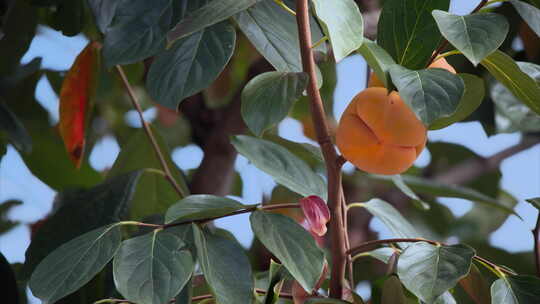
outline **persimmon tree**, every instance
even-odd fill
[[[499,187],[501,161],[540,142],[540,1],[483,0],[466,16],[449,13],[450,0],[385,0],[379,8],[377,1],[309,0],[14,0],[6,2],[0,41],[0,156],[9,144],[16,148],[31,173],[58,193],[52,213],[32,226],[32,237],[24,265],[11,266],[2,256],[1,264],[8,280],[7,302],[25,303],[24,287],[45,303],[127,303],[150,304],[181,303],[462,303],[525,304],[540,303],[540,221],[533,233],[536,248],[528,254],[513,254],[491,247],[487,237],[515,212],[516,199]],[[37,24],[49,26],[68,36],[83,33],[90,41],[66,73],[42,68],[39,58],[21,66],[20,61],[36,32]],[[522,142],[484,159],[463,146],[426,140],[429,132],[463,121],[479,121],[489,135],[498,132],[522,132]],[[367,88],[351,100],[339,123],[334,121],[332,110],[336,63],[351,55],[360,55],[368,62],[367,80]],[[277,183],[272,195],[259,202],[240,203],[242,180],[233,167],[238,152]],[[96,141],[111,133],[122,148],[112,167],[100,173],[89,165],[88,155]],[[255,239],[251,248],[243,248],[231,233],[213,226],[213,220],[248,212]],[[36,82],[45,75],[59,96],[60,124],[51,127],[47,112],[34,99]],[[201,165],[191,172],[183,172],[172,162],[170,149],[190,143],[198,144],[205,153]],[[306,136],[317,141],[318,146],[287,140],[278,136],[277,126],[286,116],[300,121]],[[437,200],[441,197],[461,198],[475,203],[472,210],[457,219]],[[370,219],[377,218],[393,233],[394,239],[379,239],[369,228]],[[120,118],[130,109],[138,112],[141,128],[130,127]],[[425,147],[431,152],[431,163],[423,169],[412,165]],[[371,281],[371,299],[362,299],[355,291],[359,281]],[[146,121],[143,112],[154,106],[158,117],[152,122]],[[352,173],[343,173],[342,166],[348,161],[358,168]],[[517,52],[510,47],[518,36],[525,48]],[[2,204],[2,213],[19,203],[12,201]],[[530,198],[529,203],[540,209],[540,199]],[[2,221],[2,233],[15,224]],[[458,243],[447,240],[458,236]]]

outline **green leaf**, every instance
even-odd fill
[[[469,274],[458,282],[461,286],[469,296],[473,299],[476,304],[486,304],[491,302],[491,298],[488,286],[482,276],[482,274],[476,265],[472,264]]]
[[[447,291],[444,293],[435,300],[434,304],[457,304],[457,303],[453,295],[448,291]]]
[[[209,285],[218,303],[225,304],[251,303],[253,299],[254,286],[251,267],[242,247],[234,241],[228,239],[217,235],[214,235],[200,229],[197,225],[192,224],[194,236],[197,249],[198,260],[202,269],[205,279]]]
[[[448,290],[456,285],[459,280],[468,274],[475,252],[472,248],[461,244],[449,246],[437,246],[423,242],[413,244],[405,249],[398,259],[397,272],[404,285],[408,289],[423,301],[429,304],[433,303],[438,297]]]
[[[23,204],[23,202],[18,200],[8,200],[0,203],[0,235],[1,235],[15,227],[21,222],[17,221],[16,221],[9,218],[8,217],[9,212],[11,211],[13,207],[15,207],[19,206]]]
[[[362,253],[360,254],[363,255],[367,255],[372,257],[386,264],[388,264],[388,263],[393,255],[397,253],[397,250],[393,248],[389,247],[382,247],[368,252]]]
[[[471,188],[455,185],[451,185],[434,181],[419,177],[410,175],[401,175],[403,180],[413,191],[439,197],[449,197],[466,199],[492,207],[511,214],[517,215],[514,210],[503,205],[499,201]],[[370,175],[371,178],[382,180],[388,180],[388,177]]]
[[[288,273],[282,265],[271,260],[269,269],[268,274],[268,287],[266,288],[266,292],[264,296],[262,303],[267,304],[271,304],[279,302],[279,294],[281,289],[281,285],[284,279],[287,277]]]
[[[186,220],[196,220],[216,217],[228,214],[232,212],[246,208],[246,206],[232,199],[211,195],[191,195],[181,200],[169,208],[165,216],[165,223],[180,222]]]
[[[250,221],[252,229],[255,235],[273,255],[277,257],[290,273],[300,284],[307,292],[311,292],[314,288],[322,273],[323,267],[325,262],[324,253],[317,245],[311,234],[289,217],[280,214],[276,214],[259,211],[255,211],[250,217]]]
[[[46,257],[36,268],[31,277],[29,284],[30,289],[34,295],[42,300],[44,304],[53,303],[77,290],[92,279],[113,257],[120,245],[121,241],[121,234],[118,223],[108,226],[99,228],[86,233],[66,243],[59,247]]]
[[[182,100],[197,93],[206,88],[217,78],[229,61],[234,51],[236,36],[235,29],[226,21],[201,30],[175,42],[173,46],[157,56],[150,68],[147,80],[147,86],[150,96],[160,104],[172,109],[176,110]]]
[[[102,33],[106,33],[107,29],[111,23],[116,12],[116,9],[120,1],[100,0],[88,0],[88,4],[94,16],[95,22],[99,29]]]
[[[540,116],[532,111],[527,106],[520,102],[518,98],[500,82],[496,82],[491,88],[490,93],[492,99],[496,106],[497,114],[507,119],[511,123],[500,131],[508,132],[523,131],[527,131],[531,132],[540,131]],[[540,84],[540,66],[532,63],[524,62],[516,62],[521,71],[522,71],[536,81],[537,84]]]
[[[421,238],[422,236],[393,206],[386,202],[382,200],[378,199],[372,199],[363,205],[372,215],[376,217],[384,223],[392,232],[396,237],[401,238]],[[402,247],[406,247],[411,245],[404,243],[399,245]]]
[[[175,304],[190,304],[192,303],[193,291],[194,287],[193,289],[192,277],[184,286],[180,293],[175,297]]]
[[[540,115],[540,87],[535,80],[522,71],[516,63],[511,57],[500,51],[496,51],[484,59],[481,63],[495,78],[505,86],[526,105],[535,112]]]
[[[327,195],[325,183],[319,175],[312,171],[306,163],[284,148],[274,143],[268,141],[247,136],[236,136],[231,139],[232,144],[238,152],[252,162],[256,167],[272,176],[276,182],[304,196],[316,195],[326,200]]]
[[[118,64],[130,64],[142,60],[155,54],[165,47],[165,36],[170,27],[172,20],[172,13],[171,0],[158,0],[154,1],[140,0],[121,0],[117,5],[115,16],[110,27],[106,30],[103,46],[103,54],[105,65],[109,68]]]
[[[113,264],[114,281],[118,290],[127,300],[141,304],[166,303],[178,294],[189,280],[194,270],[194,264],[190,252],[185,248],[185,244],[178,236],[162,230],[155,230],[147,234],[124,241],[114,259]]]
[[[350,302],[345,301],[337,299],[329,298],[309,298],[303,303],[306,304],[350,304]]]
[[[214,0],[207,3],[198,9],[193,11],[188,14],[171,30],[166,34],[169,46],[177,40],[192,34],[212,25],[222,21],[232,16],[237,13],[242,11],[257,3],[259,0]]]
[[[30,153],[32,149],[32,139],[23,125],[19,120],[7,107],[4,103],[0,97],[0,129],[6,132],[10,141],[16,149],[25,153]]]
[[[333,1],[319,0],[312,0],[314,6],[315,12],[323,27],[325,32],[331,43],[336,63],[340,61],[361,46],[363,41],[363,27],[364,25],[362,16],[356,3],[352,0]]]
[[[145,170],[140,179],[137,185],[130,211],[130,219],[135,220],[139,220],[150,215],[163,213],[174,203],[178,200],[179,195],[163,175],[151,170]],[[137,170],[152,169],[162,170],[161,164],[149,139],[143,129],[138,129],[128,140],[122,147],[121,151],[108,174],[109,178]],[[180,186],[186,196],[189,192],[181,171],[172,160],[170,156],[170,151],[164,140],[156,129],[152,128],[153,133],[157,143],[165,158],[167,164],[174,178]]]
[[[387,0],[384,4],[378,24],[378,33],[377,37],[379,45],[383,47],[395,60],[399,64],[410,69],[420,69],[425,67],[432,55],[432,53],[440,42],[442,38],[437,28],[436,22],[431,15],[431,12],[436,9],[448,11],[449,7],[449,0]]]
[[[389,72],[390,67],[396,64],[393,58],[382,48],[376,43],[366,38],[365,37],[363,44],[358,50],[358,51],[364,58],[380,80],[382,80],[383,84],[388,88],[391,89],[392,84]]]
[[[19,298],[19,292],[16,279],[15,274],[10,264],[0,251],[0,272],[2,275],[2,284],[5,291],[2,296],[2,299],[8,303],[18,304],[23,302]]]
[[[430,205],[426,202],[424,201],[410,188],[408,186],[403,180],[401,176],[402,175],[393,175],[391,178],[395,186],[399,189],[406,195],[414,201],[416,206],[423,210],[428,210],[430,209]]]
[[[299,45],[298,31],[296,22],[296,18],[277,5],[274,1],[261,1],[246,10],[235,15],[234,19],[240,29],[258,51],[277,71],[284,72],[303,72],[302,66]],[[323,37],[316,21],[311,16],[310,21],[312,33],[312,40],[317,41]],[[323,43],[316,50],[324,53],[326,49]],[[285,4],[294,4],[294,2],[285,0]]]
[[[463,16],[454,15],[441,10],[436,10],[431,13],[436,21],[440,31],[445,38],[476,66],[487,56],[499,48],[504,41],[509,31],[509,26],[508,22],[504,16],[493,13],[479,13]]]
[[[514,0],[510,0],[510,2],[514,7],[519,14],[529,26],[536,34],[538,36],[540,36],[540,9],[523,1]]]
[[[494,282],[491,287],[492,304],[532,304],[537,303],[540,298],[540,279],[533,276],[521,275],[519,276],[510,276],[501,278]]]
[[[91,189],[83,191],[75,191],[71,193],[60,193],[57,202],[59,207],[43,224],[32,237],[32,241],[26,252],[25,263],[22,272],[22,278],[28,278],[38,263],[56,248],[66,242],[91,230],[125,219],[127,215],[131,199],[140,176],[141,172],[133,172],[128,174],[109,179],[105,182]]]
[[[457,75],[463,80],[465,86],[465,90],[454,113],[447,117],[442,117],[432,122],[429,127],[431,131],[444,128],[456,122],[462,121],[474,112],[479,107],[483,100],[485,93],[484,80],[476,75],[462,73]]]
[[[390,74],[393,82],[398,89],[400,94],[404,101],[413,111],[420,120],[427,126],[441,117],[447,117],[455,113],[460,100],[464,94],[465,87],[464,82],[461,78],[443,69],[427,69],[415,71],[407,69],[398,65],[394,65],[390,70]]]
[[[280,72],[268,72],[259,75],[249,81],[242,92],[242,105],[241,110],[242,116],[248,127],[255,135],[260,136],[267,129],[275,125],[285,118],[292,107],[294,102],[300,98],[307,85],[309,77],[306,73]]]
[[[381,304],[407,304],[407,299],[404,292],[403,287],[398,277],[394,275],[392,275],[384,282],[382,291]]]
[[[527,199],[525,200],[536,208],[540,210],[540,197],[539,198],[535,198]]]

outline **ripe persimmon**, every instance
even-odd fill
[[[427,129],[404,102],[397,92],[393,91],[388,96],[386,88],[374,87],[365,90],[356,95],[345,111],[340,120],[336,135],[336,143],[344,158],[351,162],[358,168],[369,173],[390,175],[402,173],[410,167],[424,148],[426,141]]]
[[[429,65],[428,68],[439,68],[444,69],[454,74],[456,74],[456,70],[447,62],[445,58],[440,58]],[[369,81],[368,82],[368,87],[384,87],[384,83],[378,78],[374,72],[371,72]]]

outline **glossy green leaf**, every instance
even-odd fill
[[[494,77],[506,87],[522,102],[535,112],[540,115],[540,85],[532,78],[520,69],[516,62],[511,57],[500,51],[496,51],[484,59],[481,63]]]
[[[86,233],[66,243],[59,247],[46,257],[36,268],[31,277],[29,284],[30,289],[35,296],[42,300],[43,304],[53,303],[75,291],[91,280],[113,257],[120,245],[121,241],[120,225],[114,224],[108,226],[99,228]]]
[[[177,40],[186,37],[207,27],[222,21],[246,9],[255,4],[261,0],[214,0],[207,3],[198,9],[193,11],[188,14],[171,30],[167,34],[167,39],[170,46],[173,43]]]
[[[236,150],[242,155],[252,162],[256,167],[272,176],[276,182],[304,196],[317,195],[325,200],[327,196],[325,184],[321,177],[314,172],[306,163],[284,148],[274,143],[268,141],[247,136],[235,136],[231,141]]]
[[[101,32],[105,33],[111,23],[116,12],[116,9],[120,1],[102,0],[88,0],[88,4],[94,16],[96,24]]]
[[[253,299],[254,287],[251,268],[249,261],[242,247],[234,241],[220,236],[208,233],[197,226],[198,225],[192,224],[194,236],[197,249],[198,261],[202,269],[205,279],[212,291],[218,303],[226,304],[251,303]]]
[[[378,199],[373,199],[364,204],[364,206],[371,214],[379,219],[383,224],[389,228],[396,237],[401,238],[421,238],[422,236],[399,212],[398,210],[388,203],[382,200]],[[403,243],[400,247],[405,247],[410,246],[409,244]]]
[[[81,190],[70,193],[61,193],[58,198],[58,209],[42,225],[32,237],[32,241],[26,252],[25,264],[22,271],[22,277],[26,278],[30,276],[37,264],[56,248],[68,241],[91,230],[125,219],[128,215],[129,205],[139,179],[141,172],[133,172],[128,174],[109,179],[105,182],[89,190]]]
[[[499,82],[497,82],[491,87],[490,92],[491,98],[496,106],[497,114],[507,119],[509,123],[507,126],[501,125],[500,121],[497,121],[498,131],[503,132],[525,131],[532,132],[540,131],[540,116],[534,112],[521,102],[519,100],[512,92]],[[540,66],[532,63],[524,62],[516,62],[520,70],[535,80],[537,84],[540,84]]]
[[[466,199],[492,207],[508,213],[517,215],[514,210],[503,205],[499,201],[471,188],[456,185],[452,185],[438,182],[420,177],[409,175],[401,175],[404,182],[415,192],[440,197],[449,197]],[[371,178],[382,180],[388,180],[388,177],[370,175]]]
[[[408,186],[403,180],[401,176],[402,175],[393,175],[391,178],[395,186],[399,189],[406,195],[414,201],[416,206],[423,210],[428,210],[430,209],[430,205],[426,202],[424,201],[410,188]]]
[[[277,124],[286,117],[292,107],[294,102],[300,98],[302,93],[306,88],[309,78],[306,73],[280,72],[268,72],[259,75],[249,81],[242,92],[242,105],[241,110],[242,116],[248,127],[255,135],[260,136],[267,129]]]
[[[499,279],[492,284],[491,289],[492,304],[536,304],[540,298],[540,279],[537,277],[525,275],[521,275],[519,276],[510,276]]]
[[[431,12],[436,9],[448,11],[449,7],[449,0],[386,0],[384,4],[378,24],[378,33],[377,37],[379,45],[383,47],[395,60],[399,64],[410,69],[420,69],[426,66],[434,51],[442,39],[442,37],[437,28],[436,22],[431,15]]]
[[[314,288],[322,273],[324,262],[325,264],[324,252],[317,245],[310,233],[289,217],[279,214],[269,213],[261,211],[256,211],[250,215],[250,221],[252,229],[255,235],[272,254],[278,258],[291,274],[300,284],[306,291],[311,292]]]
[[[231,58],[235,47],[236,33],[234,28],[227,22],[223,22],[204,29],[175,42],[173,46],[157,56],[151,66],[146,83],[150,96],[163,106],[176,110],[182,100],[197,93],[206,88],[217,78]]]
[[[432,122],[429,127],[432,130],[442,129],[456,122],[462,121],[474,112],[479,107],[483,100],[485,93],[484,80],[476,75],[462,73],[457,75],[463,80],[465,86],[465,90],[454,113],[447,117],[442,117]]]
[[[508,22],[504,16],[493,13],[478,13],[462,16],[451,14],[440,10],[436,10],[431,13],[436,21],[440,31],[445,38],[476,66],[487,56],[499,48],[504,41],[509,31],[509,26]]]
[[[246,206],[233,199],[211,195],[191,195],[181,200],[169,208],[165,216],[165,223],[180,222],[184,220],[197,220],[207,218],[211,218],[225,215],[238,210],[244,209]]]
[[[6,132],[9,139],[16,149],[25,153],[30,153],[32,148],[32,140],[29,134],[19,119],[8,108],[0,97],[0,131]]]
[[[363,41],[363,28],[364,24],[362,16],[356,3],[352,0],[333,1],[319,0],[312,0],[316,14],[322,25],[326,34],[330,41],[336,62],[340,61],[361,46]]]
[[[363,44],[358,50],[358,51],[364,58],[380,80],[382,81],[386,88],[391,88],[392,84],[389,72],[390,67],[396,64],[393,58],[381,47],[375,42],[365,38]]]
[[[415,71],[397,65],[390,68],[390,74],[393,82],[398,89],[400,94],[404,101],[424,124],[428,126],[436,120],[442,117],[448,117],[456,112],[459,102],[464,94],[465,86],[463,80],[459,77],[443,69],[427,69]]]
[[[117,176],[129,172],[137,170],[144,170],[136,189],[130,209],[130,219],[135,220],[139,220],[150,215],[163,213],[173,204],[178,200],[179,195],[165,178],[162,174],[147,169],[162,170],[161,164],[149,139],[143,129],[140,129],[135,132],[121,148],[122,148],[116,160],[108,174],[109,177]],[[155,139],[162,152],[174,178],[180,186],[186,196],[189,191],[181,171],[172,160],[170,156],[170,151],[164,140],[156,129],[152,128]]]
[[[514,0],[510,0],[511,5],[512,4],[519,14],[529,26],[536,34],[538,36],[540,36],[540,9],[534,6],[523,1]]]
[[[299,45],[298,31],[296,22],[296,18],[287,12],[273,1],[260,1],[248,9],[235,15],[234,19],[240,29],[250,41],[257,50],[277,71],[284,72],[303,72],[302,66]],[[314,19],[315,18],[311,18],[312,41],[318,41],[323,36]],[[314,49],[321,52],[327,51],[323,44]],[[283,1],[288,5],[294,5],[294,1]]]
[[[165,47],[165,40],[166,34],[170,27],[173,13],[172,11],[171,0],[157,0],[153,1],[141,0],[119,0],[116,9],[115,16],[106,32],[102,50],[105,64],[109,68],[118,64],[130,64],[142,60],[155,54]]]
[[[472,248],[461,244],[449,246],[438,246],[422,242],[413,244],[405,249],[399,257],[397,267],[399,276],[405,287],[418,297],[423,301],[429,304],[434,303],[437,298],[445,292],[456,285],[459,280],[468,274],[475,252]]]
[[[194,269],[194,263],[190,253],[185,247],[185,243],[177,236],[164,230],[155,230],[147,234],[124,241],[114,259],[113,266],[114,279],[116,287],[121,294],[129,301],[141,304],[152,304],[156,303],[163,304],[169,303],[170,299],[177,295],[189,280]]]
[[[404,291],[403,287],[398,277],[394,275],[392,275],[384,282],[382,291],[381,304],[406,304],[407,302]]]

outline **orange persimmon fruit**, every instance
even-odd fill
[[[447,62],[445,58],[440,58],[434,62],[429,65],[428,68],[439,68],[444,69],[454,74],[456,74],[456,70]],[[378,78],[374,72],[371,72],[369,81],[368,82],[368,87],[384,87],[384,83]]]
[[[397,92],[393,91],[388,96],[387,89],[379,87],[372,87],[361,92],[355,96],[341,117],[336,134],[336,143],[344,158],[348,160],[358,168],[369,173],[389,175],[398,174],[403,172],[410,168],[425,146],[426,141],[427,129],[404,102]]]

